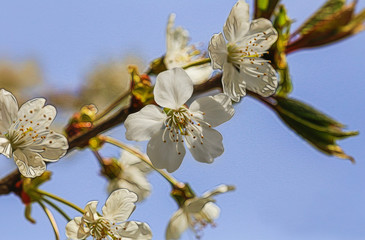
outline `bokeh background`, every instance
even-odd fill
[[[361,34],[330,46],[293,53],[288,58],[295,89],[291,96],[309,103],[347,125],[349,130],[359,130],[361,135],[339,142],[346,152],[356,158],[356,164],[320,153],[288,129],[275,114],[258,102],[248,97],[235,106],[236,114],[231,121],[218,127],[224,137],[225,153],[210,165],[198,163],[188,154],[179,170],[172,174],[180,180],[189,182],[196,193],[200,194],[222,183],[237,185],[236,191],[217,196],[217,203],[222,210],[215,228],[207,227],[204,231],[203,239],[296,240],[365,240],[365,140],[365,113],[364,106],[365,78],[364,49],[365,35]],[[173,12],[177,14],[176,23],[189,30],[192,42],[200,42],[207,45],[213,33],[220,32],[235,0],[134,1],[110,0],[106,1],[92,0],[36,1],[15,0],[3,2],[0,11],[0,59],[8,63],[20,64],[25,70],[21,78],[26,89],[16,93],[19,99],[50,94],[63,91],[75,95],[98,65],[112,61],[139,64],[143,69],[151,60],[165,53],[165,29],[168,15]],[[103,205],[108,195],[106,191],[107,182],[99,173],[99,165],[89,150],[73,152],[58,162],[47,167],[53,172],[52,181],[44,184],[41,188],[74,202],[83,208],[89,200],[100,200],[99,207]],[[29,239],[46,240],[55,238],[47,218],[38,205],[34,204],[32,215],[38,222],[33,225],[23,218],[24,208],[19,198],[12,194],[0,197],[0,225],[1,239]],[[176,203],[169,195],[170,187],[158,174],[153,173],[148,177],[153,185],[152,195],[138,206],[131,219],[148,222],[153,230],[154,239],[164,239],[164,232],[170,217],[177,208]],[[325,1],[283,1],[291,18],[295,19],[293,30]],[[0,156],[0,176],[4,176],[15,168],[13,161]],[[58,116],[59,126],[65,125],[72,112],[62,111]],[[121,125],[108,133],[124,141],[124,129]],[[103,156],[119,156],[118,148],[109,147],[102,151]],[[66,239],[64,232],[65,220],[54,212],[60,228],[62,239]],[[77,105],[76,98],[64,97],[59,105]],[[188,231],[181,239],[194,239],[194,233]],[[0,82],[0,88],[7,88],[10,82]],[[77,212],[67,209],[70,216],[78,216]],[[364,8],[365,2],[360,0],[358,10]],[[146,143],[129,143],[144,148]]]

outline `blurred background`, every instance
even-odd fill
[[[222,183],[236,185],[236,191],[216,196],[217,203],[221,208],[221,215],[214,228],[208,227],[204,230],[203,239],[298,240],[365,240],[365,151],[364,144],[365,118],[364,103],[365,81],[364,47],[365,35],[361,33],[346,40],[325,47],[295,52],[288,57],[294,88],[292,96],[312,105],[347,125],[349,130],[359,130],[361,135],[338,142],[346,152],[355,158],[356,164],[320,153],[286,127],[271,110],[248,96],[235,106],[236,113],[232,120],[218,127],[224,138],[225,153],[210,165],[197,163],[188,152],[180,169],[172,174],[178,179],[189,183],[198,195]],[[84,104],[93,103],[102,108],[112,99],[118,96],[123,88],[122,79],[128,79],[127,64],[137,64],[142,72],[150,61],[165,54],[165,31],[169,13],[176,13],[176,25],[184,27],[189,31],[192,43],[202,43],[206,47],[213,33],[220,33],[235,0],[170,1],[100,1],[94,0],[34,1],[16,0],[3,2],[0,12],[0,88],[11,90],[21,103],[32,97],[44,96],[59,109],[56,126],[61,130],[73,113]],[[71,201],[83,208],[89,200],[98,200],[100,209],[108,196],[106,189],[107,181],[100,174],[99,164],[89,150],[75,151],[48,167],[53,173],[52,180],[40,187]],[[0,197],[0,223],[1,239],[31,239],[46,240],[54,238],[53,231],[45,215],[38,205],[34,204],[32,216],[38,223],[32,224],[24,219],[24,206],[18,197],[13,194]],[[165,230],[170,217],[177,209],[177,205],[169,195],[170,185],[157,174],[153,173],[148,176],[153,186],[152,195],[139,205],[130,219],[150,223],[155,239],[164,239]],[[296,28],[325,1],[283,1],[291,18],[295,20],[291,29]],[[0,155],[0,178],[16,168],[14,162]],[[119,148],[105,147],[101,152],[104,157],[119,157]],[[61,239],[66,239],[64,228],[67,222],[54,211],[61,233]],[[124,127],[120,126],[107,133],[124,141]],[[194,239],[193,232],[186,232],[181,239]],[[65,208],[70,217],[78,216],[78,212]],[[365,8],[365,1],[359,0],[357,10]],[[125,142],[145,148],[146,143]]]

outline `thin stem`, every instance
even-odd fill
[[[96,121],[100,119],[105,116],[120,104],[120,102],[122,102],[130,93],[130,91],[128,91],[122,95],[117,99],[102,112],[99,114],[97,114],[94,121]]]
[[[105,136],[103,136],[102,139],[107,142],[123,149],[131,153],[136,156],[147,164],[156,171],[162,176],[171,184],[174,186],[180,186],[180,185],[179,181],[178,181],[165,171],[154,167],[149,159],[146,155],[142,153],[137,149],[129,146],[113,138]]]
[[[190,68],[190,67],[202,65],[208,63],[212,62],[211,61],[211,59],[209,58],[204,58],[186,65],[181,68],[185,69]]]
[[[83,214],[84,214],[84,210],[79,207],[76,205],[62,198],[47,192],[39,189],[36,189],[35,191],[40,194],[46,196],[62,203],[74,209]]]
[[[97,159],[101,166],[103,166],[104,165],[103,160],[103,159],[97,150],[92,150],[93,153]]]
[[[43,198],[42,200],[52,207],[64,217],[67,221],[71,221],[72,219],[59,207],[54,203],[46,198]]]
[[[49,209],[40,201],[37,201],[38,203],[46,214],[51,224],[54,231],[55,236],[56,240],[59,240],[60,239],[59,232],[56,221],[55,220],[53,215]]]

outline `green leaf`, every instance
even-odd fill
[[[348,159],[352,162],[355,162],[354,158],[344,153],[341,147],[336,144],[336,141],[348,137],[358,135],[358,131],[343,131],[344,125],[338,122],[325,114],[302,102],[291,98],[275,97],[277,103],[273,107],[282,120],[294,131],[319,150],[330,155],[336,156],[340,158]]]
[[[254,17],[255,19],[260,18],[265,18],[270,19],[274,10],[275,10],[277,3],[278,5],[279,0],[256,0],[255,3],[255,11]]]
[[[340,10],[343,6],[345,4],[346,0],[328,0],[325,4],[320,7],[313,15],[296,30],[296,33],[306,34],[308,32],[319,22],[324,20],[324,19]]]

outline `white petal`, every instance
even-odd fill
[[[247,33],[246,40],[244,41],[248,42],[251,41],[255,43],[256,45],[256,49],[260,50],[261,51],[269,49],[273,43],[277,40],[278,35],[277,32],[270,21],[268,19],[260,18],[261,19],[256,19],[252,21],[251,21],[249,30]],[[264,33],[264,38],[261,37],[257,38],[257,34],[261,34]],[[255,47],[252,48],[255,49]]]
[[[214,189],[210,191],[205,192],[203,195],[204,198],[209,198],[216,195],[230,191],[236,190],[235,189],[235,187],[231,185],[227,185],[221,184],[223,185],[220,185]]]
[[[125,188],[137,194],[138,198],[138,201],[141,201],[145,199],[149,195],[151,190],[151,186],[146,177],[145,173],[144,173],[137,168],[133,166],[129,166],[125,168],[124,169],[119,178],[111,180],[108,187],[108,191],[111,192],[118,189]]]
[[[49,133],[45,135],[46,138],[39,142],[35,142],[29,146],[27,147],[30,149],[34,151],[36,151],[42,156],[45,161],[56,161],[58,160],[66,154],[68,147],[68,142],[65,136],[62,135],[57,133],[53,133],[51,134]]]
[[[229,15],[223,28],[224,33],[225,37],[228,41],[229,42],[233,42],[238,41],[243,38],[249,29],[249,5],[243,0],[239,0],[233,7]]]
[[[84,229],[84,228],[81,223],[81,217],[77,217],[67,223],[66,228],[66,236],[71,239],[84,239],[89,236],[89,232],[87,230],[89,229]]]
[[[207,127],[203,125],[202,128],[202,135],[205,137],[201,140],[198,136],[195,139],[191,136],[185,136],[186,143],[191,153],[196,160],[200,162],[208,163],[212,163],[216,157],[220,156],[224,151],[222,140],[222,136],[217,130]]]
[[[223,87],[223,92],[229,96],[232,100],[237,102],[241,99],[240,98],[246,95],[246,84],[236,68],[230,63],[225,63],[223,67],[222,83]]]
[[[19,169],[20,172],[23,176],[27,177],[32,178],[39,176],[46,170],[46,166],[41,156],[37,153],[31,151],[16,149],[13,154],[14,160]]]
[[[180,208],[177,212],[174,213],[168,224],[166,232],[166,240],[175,240],[180,239],[181,234],[188,229],[188,217],[183,210],[183,209]]]
[[[212,62],[212,65],[213,69],[222,69],[224,64],[227,62],[227,56],[228,56],[226,40],[224,38],[222,33],[218,33],[220,34],[214,34],[210,41],[208,48],[210,57]]]
[[[117,229],[118,234],[122,237],[123,240],[126,239],[130,239],[147,240],[152,239],[152,233],[150,228],[148,224],[146,223],[139,222],[135,221],[129,221],[123,223],[118,226],[118,231]]]
[[[103,215],[106,218],[115,222],[119,222],[126,221],[135,209],[135,203],[137,200],[137,195],[134,193],[126,189],[119,189],[115,191],[110,195],[102,209]]]
[[[88,202],[84,209],[85,213],[84,212],[83,219],[84,219],[88,222],[94,222],[99,219],[99,217],[97,213],[96,206],[97,208],[98,201],[91,201],[89,202]]]
[[[12,148],[10,143],[8,139],[6,138],[4,138],[0,137],[0,153],[4,155],[8,158],[12,157]]]
[[[17,121],[18,105],[16,98],[9,92],[1,88],[0,93],[0,132],[4,132],[8,131],[13,121]]]
[[[166,113],[163,113],[161,109],[154,105],[147,105],[138,112],[136,113],[130,114],[127,118],[124,123],[126,130],[126,139],[130,140],[141,141],[147,140],[151,138],[156,132],[160,130],[166,117]]]
[[[166,51],[166,56],[172,53],[173,54],[174,52],[184,48],[187,46],[189,39],[189,35],[188,31],[181,27],[174,28],[174,24],[176,15],[172,13],[169,17],[166,32],[166,42],[167,46]]]
[[[267,97],[275,93],[278,83],[275,69],[268,63],[264,61],[263,65],[259,64],[251,64],[247,59],[246,63],[242,64],[240,70],[241,68],[241,78],[243,78],[246,83],[246,88],[264,97]],[[267,75],[262,75],[265,73]]]
[[[201,218],[202,218],[207,221],[211,223],[212,222],[219,217],[220,213],[220,209],[217,205],[212,202],[207,202],[209,203],[205,204],[203,208],[199,214]]]
[[[213,199],[205,198],[196,198],[186,201],[186,209],[189,213],[196,214],[194,213],[199,213],[207,203],[213,201]]]
[[[29,118],[38,115],[43,107],[46,101],[44,98],[34,98],[24,103],[20,108],[18,113],[18,117],[20,118],[24,118],[24,115],[28,117]],[[32,111],[32,113],[29,112]]]
[[[208,64],[204,64],[199,66],[192,67],[185,69],[186,73],[188,74],[192,81],[194,85],[202,84],[203,83],[207,81],[212,73],[213,70],[209,63]]]
[[[192,81],[185,71],[181,68],[173,68],[173,69],[165,71],[161,73],[157,76],[156,83],[154,89],[154,96],[156,103],[163,107],[173,109],[177,109],[181,107],[191,96],[193,92],[193,85]]]
[[[154,135],[149,142],[147,148],[147,153],[153,165],[157,168],[161,169],[165,169],[169,172],[173,172],[177,170],[181,164],[183,159],[185,155],[185,148],[180,139],[178,143],[172,142],[169,138],[167,130],[165,133],[164,139],[167,141],[163,142],[164,129],[162,129]]]
[[[204,121],[210,124],[214,127],[219,125],[231,119],[234,114],[234,109],[232,105],[231,100],[227,95],[223,94],[218,94],[214,96],[209,96],[203,97],[198,99],[192,103],[189,109],[194,116],[194,117],[198,117]],[[204,112],[204,115],[200,113],[200,112]]]

